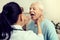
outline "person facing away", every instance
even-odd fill
[[[35,2],[31,4],[29,14],[30,12],[31,18],[32,20],[28,23],[27,28],[27,30],[33,30],[35,34],[36,32],[36,35],[38,31],[36,30],[38,30],[37,26],[40,26],[40,28],[42,31],[43,37],[44,35],[44,40],[59,40],[57,34],[55,30],[55,27],[51,21],[44,17],[43,12],[43,7],[42,3],[38,2]]]
[[[10,2],[5,5],[4,6],[2,11],[0,15],[0,40],[44,40],[43,37],[42,33],[39,33],[39,31],[37,36],[33,31],[24,31],[22,27],[25,25],[28,18],[25,17],[22,13],[21,7],[16,3],[14,2]]]

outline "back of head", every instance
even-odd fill
[[[15,2],[9,2],[9,3],[7,3],[6,5],[4,5],[1,15],[0,15],[0,39],[4,39],[6,37],[6,33],[9,35],[8,39],[10,38],[11,34],[10,33],[13,30],[11,26],[12,25],[17,22],[16,21],[18,20],[18,15],[21,14],[22,12],[21,8],[20,8],[20,6],[16,3]],[[4,35],[2,35],[2,32]],[[5,35],[5,36],[4,36]]]
[[[11,25],[15,23],[17,20],[19,14],[23,12],[22,11],[20,7],[17,3],[13,2],[9,2],[11,3],[7,3],[3,8],[3,12],[2,10],[3,15],[5,15],[10,23]]]

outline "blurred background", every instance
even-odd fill
[[[41,1],[44,7],[44,16],[50,20],[51,20],[53,24],[54,24],[59,37],[60,37],[60,0],[0,0],[0,12],[2,12],[2,9],[5,4],[9,2],[13,2],[11,1],[17,2],[20,6],[24,8],[24,14],[29,15],[29,8],[31,4],[32,3],[37,1]]]

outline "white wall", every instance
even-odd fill
[[[46,18],[50,19],[51,20],[52,20],[57,23],[58,22],[60,22],[60,0],[0,0],[0,13],[2,11],[2,7],[5,6],[3,5],[11,1],[13,1],[17,2],[20,6],[24,7],[24,11],[27,12],[29,11],[29,7],[32,2],[38,1],[42,1],[44,5],[44,9],[45,13],[44,13]]]
[[[4,5],[5,4],[12,1],[17,2],[20,6],[24,7],[24,11],[27,12],[29,11],[29,7],[32,2],[41,1],[39,0],[0,0],[0,8],[1,6],[0,11],[1,13],[2,9],[2,8]]]
[[[53,20],[55,22],[60,22],[60,0],[45,0],[43,1],[45,8],[45,12],[46,12],[45,16],[49,19]]]

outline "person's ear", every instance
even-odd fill
[[[22,14],[19,14],[19,20],[22,21]]]

